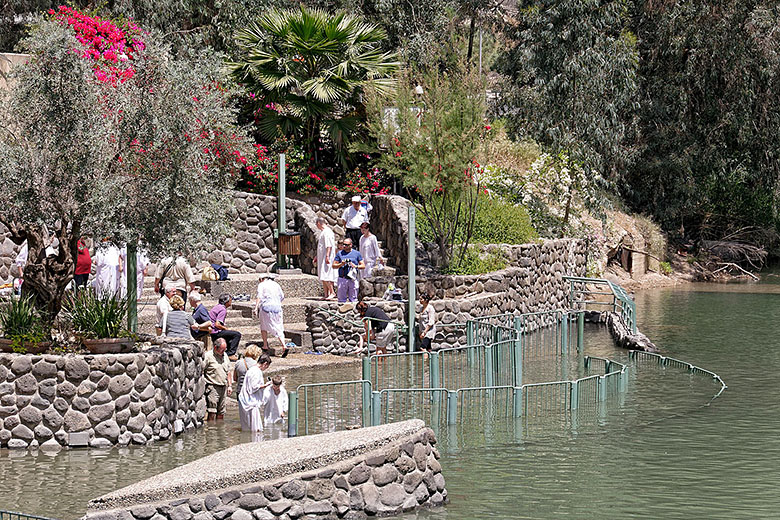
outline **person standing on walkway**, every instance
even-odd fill
[[[378,244],[377,238],[370,230],[370,223],[364,222],[361,226],[362,235],[359,242],[359,250],[365,262],[365,268],[360,274],[360,279],[371,277],[373,270],[378,263],[384,265],[384,259],[382,258],[381,251]]]
[[[171,256],[164,259],[158,263],[155,276],[155,292],[159,292],[164,279],[164,287],[171,282],[182,297],[186,302],[188,291],[194,291],[195,287],[194,283],[196,279],[189,263],[185,257],[179,254],[175,257]]]
[[[227,354],[231,361],[237,361],[237,350],[242,336],[240,332],[228,329],[225,324],[226,320],[227,310],[232,304],[232,296],[229,294],[221,294],[218,299],[218,303],[210,310],[209,315],[212,326],[211,337],[215,345],[217,339],[223,339],[228,343]]]
[[[214,343],[214,348],[204,354],[203,370],[205,383],[205,393],[207,409],[207,421],[224,419],[226,408],[226,398],[232,394],[232,372],[230,368],[230,361],[225,353],[227,345],[223,338],[219,338]]]
[[[424,292],[420,297],[422,308],[418,321],[419,327],[419,336],[420,342],[419,350],[423,350],[428,352],[432,352],[432,342],[436,334],[436,319],[435,310],[431,303],[431,297]]]
[[[104,246],[97,249],[93,258],[95,265],[95,277],[93,281],[93,285],[96,295],[101,296],[106,294],[115,295],[118,293],[118,285],[119,277],[123,271],[121,257],[119,249],[112,244],[108,243],[108,239],[103,239]]]
[[[358,270],[364,269],[365,265],[360,252],[352,249],[353,241],[349,238],[345,238],[343,242],[343,250],[337,253],[333,263],[333,267],[338,269],[338,300],[341,304],[347,301],[353,302],[357,301],[358,291],[357,283],[358,277]]]
[[[88,279],[91,272],[92,261],[89,249],[85,241],[85,237],[81,237],[77,244],[77,259],[74,274],[74,284],[77,289],[79,288],[86,289]]]
[[[254,312],[259,318],[263,343],[263,349],[266,353],[270,352],[268,337],[269,333],[280,341],[281,345],[284,350],[282,357],[286,357],[288,350],[285,343],[283,317],[282,303],[284,299],[284,294],[282,288],[274,279],[276,275],[272,273],[264,273],[260,275],[256,296]]]
[[[324,297],[327,300],[332,300],[336,298],[334,284],[337,278],[337,273],[332,265],[336,252],[336,242],[334,232],[328,227],[324,218],[318,217],[316,220],[316,225],[320,232],[318,239],[317,254],[316,260],[318,276],[323,285]]]
[[[360,225],[369,221],[369,217],[367,208],[362,206],[360,196],[356,195],[351,198],[351,205],[344,209],[341,219],[344,223],[346,230],[346,237],[350,238],[353,244],[358,244],[361,236]]]
[[[248,369],[238,398],[239,404],[239,413],[242,431],[258,432],[263,430],[263,425],[261,408],[265,403],[265,388],[271,384],[264,381],[264,376],[263,371],[268,369],[271,363],[270,357],[266,354],[262,354],[258,359],[258,363]]]

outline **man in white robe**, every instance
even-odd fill
[[[137,250],[136,255],[136,263],[137,267],[136,276],[137,301],[140,301],[143,293],[144,278],[147,273],[148,267],[150,262],[144,250]],[[120,273],[120,274],[119,286],[120,284],[120,293],[122,297],[127,297],[127,277],[126,272]],[[123,246],[121,250],[121,258],[123,267],[127,265],[127,247]]]
[[[266,424],[281,423],[285,417],[288,411],[289,403],[288,394],[280,376],[272,377],[271,386],[265,388],[265,402],[264,415]]]
[[[284,299],[284,294],[281,286],[272,279],[277,275],[270,273],[264,273],[260,275],[260,281],[257,288],[255,307],[255,313],[259,316],[264,351],[269,352],[269,346],[268,337],[270,332],[272,337],[278,338],[283,348],[285,349],[282,357],[286,357],[288,351],[286,345],[283,320],[282,303]]]
[[[334,286],[338,276],[337,270],[332,267],[336,252],[336,244],[335,235],[331,229],[327,226],[324,218],[318,217],[316,221],[317,228],[321,231],[318,240],[316,263],[318,276],[323,285],[324,296],[326,300],[332,300],[336,298],[336,294]]]
[[[262,354],[258,360],[258,364],[251,366],[247,371],[238,397],[239,405],[239,414],[242,431],[258,432],[263,430],[262,411],[261,409],[265,403],[266,389],[271,384],[264,381],[263,370],[267,370],[270,365],[271,359],[266,354]]]
[[[93,281],[93,286],[97,295],[109,294],[116,295],[119,289],[119,278],[123,270],[120,250],[112,244],[97,249],[93,257],[93,261],[95,265],[95,277]]]

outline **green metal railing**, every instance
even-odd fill
[[[53,520],[53,519],[46,517],[31,515],[24,514],[22,513],[3,510],[0,510],[0,520]]]
[[[655,353],[636,350],[629,350],[629,359],[638,363],[644,361],[649,361],[660,365],[684,370],[693,375],[702,375],[710,378],[720,385],[720,389],[713,398],[714,399],[720,396],[728,387],[719,375],[711,371],[699,367],[684,361]]]
[[[633,334],[637,334],[636,311],[635,303],[621,286],[605,279],[595,278],[563,276],[570,283],[570,308],[578,310],[586,310],[590,306],[604,306],[619,315],[623,322]],[[588,288],[593,286],[597,288]]]
[[[555,310],[515,316],[508,314],[469,320],[465,325],[468,346],[443,349],[432,353],[414,352],[371,355],[363,359],[362,380],[302,385],[291,395],[289,435],[314,433],[401,420],[414,417],[424,418],[430,423],[455,423],[471,410],[478,410],[480,415],[507,417],[571,411],[579,407],[601,403],[626,390],[626,366],[604,358],[582,357],[586,377],[577,379],[523,384],[523,363],[525,356],[531,359],[558,358],[580,352],[582,347],[582,313]],[[341,408],[336,404],[343,400]]]

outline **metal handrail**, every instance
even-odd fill
[[[618,314],[623,322],[633,335],[637,333],[636,312],[636,304],[629,296],[623,287],[606,279],[600,278],[579,277],[573,276],[563,276],[564,280],[570,281],[570,304],[573,310],[578,305],[600,305],[611,306],[613,311]],[[612,302],[602,302],[587,300],[577,300],[574,293],[581,293],[583,297],[587,294],[610,296],[613,298]],[[605,292],[589,290],[586,287],[581,289],[575,290],[575,284],[581,284],[606,285],[610,290],[610,292]]]

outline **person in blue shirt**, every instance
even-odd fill
[[[198,292],[194,291],[189,294],[189,302],[193,310],[192,315],[200,330],[192,332],[192,336],[196,339],[201,340],[210,333],[212,326],[208,309],[201,303],[201,296]]]
[[[358,278],[358,269],[364,269],[365,265],[362,256],[359,251],[352,249],[353,244],[351,238],[345,238],[343,242],[343,249],[337,253],[333,262],[333,267],[338,269],[338,289],[337,296],[340,303],[348,301],[353,302],[357,302],[358,290],[357,282]]]

